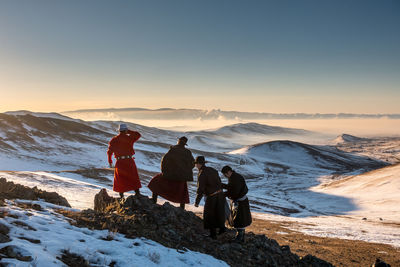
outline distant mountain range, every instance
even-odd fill
[[[372,119],[381,118],[400,119],[400,114],[367,114],[345,113],[330,113],[324,114],[316,113],[312,114],[306,113],[273,113],[251,112],[225,111],[218,109],[209,110],[193,109],[178,109],[166,108],[156,109],[134,108],[109,108],[107,109],[85,109],[61,112],[64,115],[74,117],[103,117],[103,119],[114,117],[120,118],[122,120],[132,119],[171,120],[191,120],[195,119],[208,120],[222,119],[233,120],[254,120],[277,119],[331,119],[364,118]]]

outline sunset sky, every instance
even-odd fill
[[[165,107],[214,109],[268,112],[302,112],[400,113],[400,1],[318,1],[127,1],[10,1],[0,1],[0,112],[25,109],[35,111],[61,111],[90,108],[131,107],[160,108]]]

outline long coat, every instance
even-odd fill
[[[114,175],[113,190],[121,193],[141,188],[141,185],[136,165],[133,156],[135,153],[133,146],[134,144],[141,136],[139,132],[129,130],[127,133],[122,132],[118,135],[112,138],[109,143],[108,152],[107,150],[108,158],[108,162],[112,164],[112,157],[113,153],[117,160],[115,166]],[[123,156],[131,156],[132,158],[119,159],[117,158]]]
[[[165,179],[177,181],[193,181],[193,173],[192,169],[194,168],[194,159],[190,150],[186,149],[183,144],[176,144],[178,145],[171,146],[169,150],[163,157],[161,163],[161,170]]]
[[[222,191],[222,186],[220,178],[217,171],[215,169],[203,165],[203,167],[199,170],[198,179],[198,186],[197,191],[196,204],[199,204],[204,194],[206,196],[203,215],[204,229],[223,228],[225,225],[225,197]],[[219,193],[215,193],[219,191]]]
[[[243,176],[233,171],[231,176],[228,180],[228,184],[223,184],[224,189],[228,189],[225,193],[226,196],[231,199],[231,215],[233,223],[231,226],[237,228],[243,228],[249,226],[252,222],[252,220],[249,203],[247,196],[244,200],[237,200],[243,198],[247,194],[248,190],[245,180]]]
[[[161,168],[162,172],[153,177],[148,186],[151,191],[169,201],[177,203],[189,203],[189,195],[186,181],[193,181],[193,174],[192,170],[194,166],[194,159],[190,150],[186,149],[183,144],[178,144],[171,147],[169,151],[163,156],[161,163]]]

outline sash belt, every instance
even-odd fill
[[[116,157],[117,160],[126,159],[132,158],[134,156],[131,155],[127,155],[129,156],[122,156]]]
[[[217,191],[213,193],[208,195],[208,197],[213,196],[217,194],[222,192],[222,189],[218,190]]]

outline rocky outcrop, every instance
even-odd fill
[[[47,202],[66,207],[71,207],[66,199],[55,192],[48,192],[41,190],[36,187],[31,188],[18,184],[14,184],[13,182],[9,182],[4,178],[0,178],[0,199],[20,199],[35,200],[42,199]],[[0,203],[1,205],[1,200]]]
[[[79,212],[64,211],[64,215],[74,218],[77,226],[99,229],[106,229],[124,234],[128,237],[144,237],[158,242],[168,247],[175,248],[183,251],[188,249],[211,255],[226,262],[232,266],[332,266],[331,264],[310,255],[302,258],[291,252],[288,246],[280,246],[276,241],[265,236],[251,233],[246,233],[246,242],[242,244],[231,242],[234,236],[234,232],[230,231],[219,236],[217,241],[207,237],[208,232],[204,231],[202,220],[192,212],[186,211],[171,205],[167,202],[163,205],[154,204],[149,198],[132,196],[120,200],[107,196],[105,190],[96,195],[96,210],[87,210]],[[101,203],[102,199],[106,199],[105,203]]]

